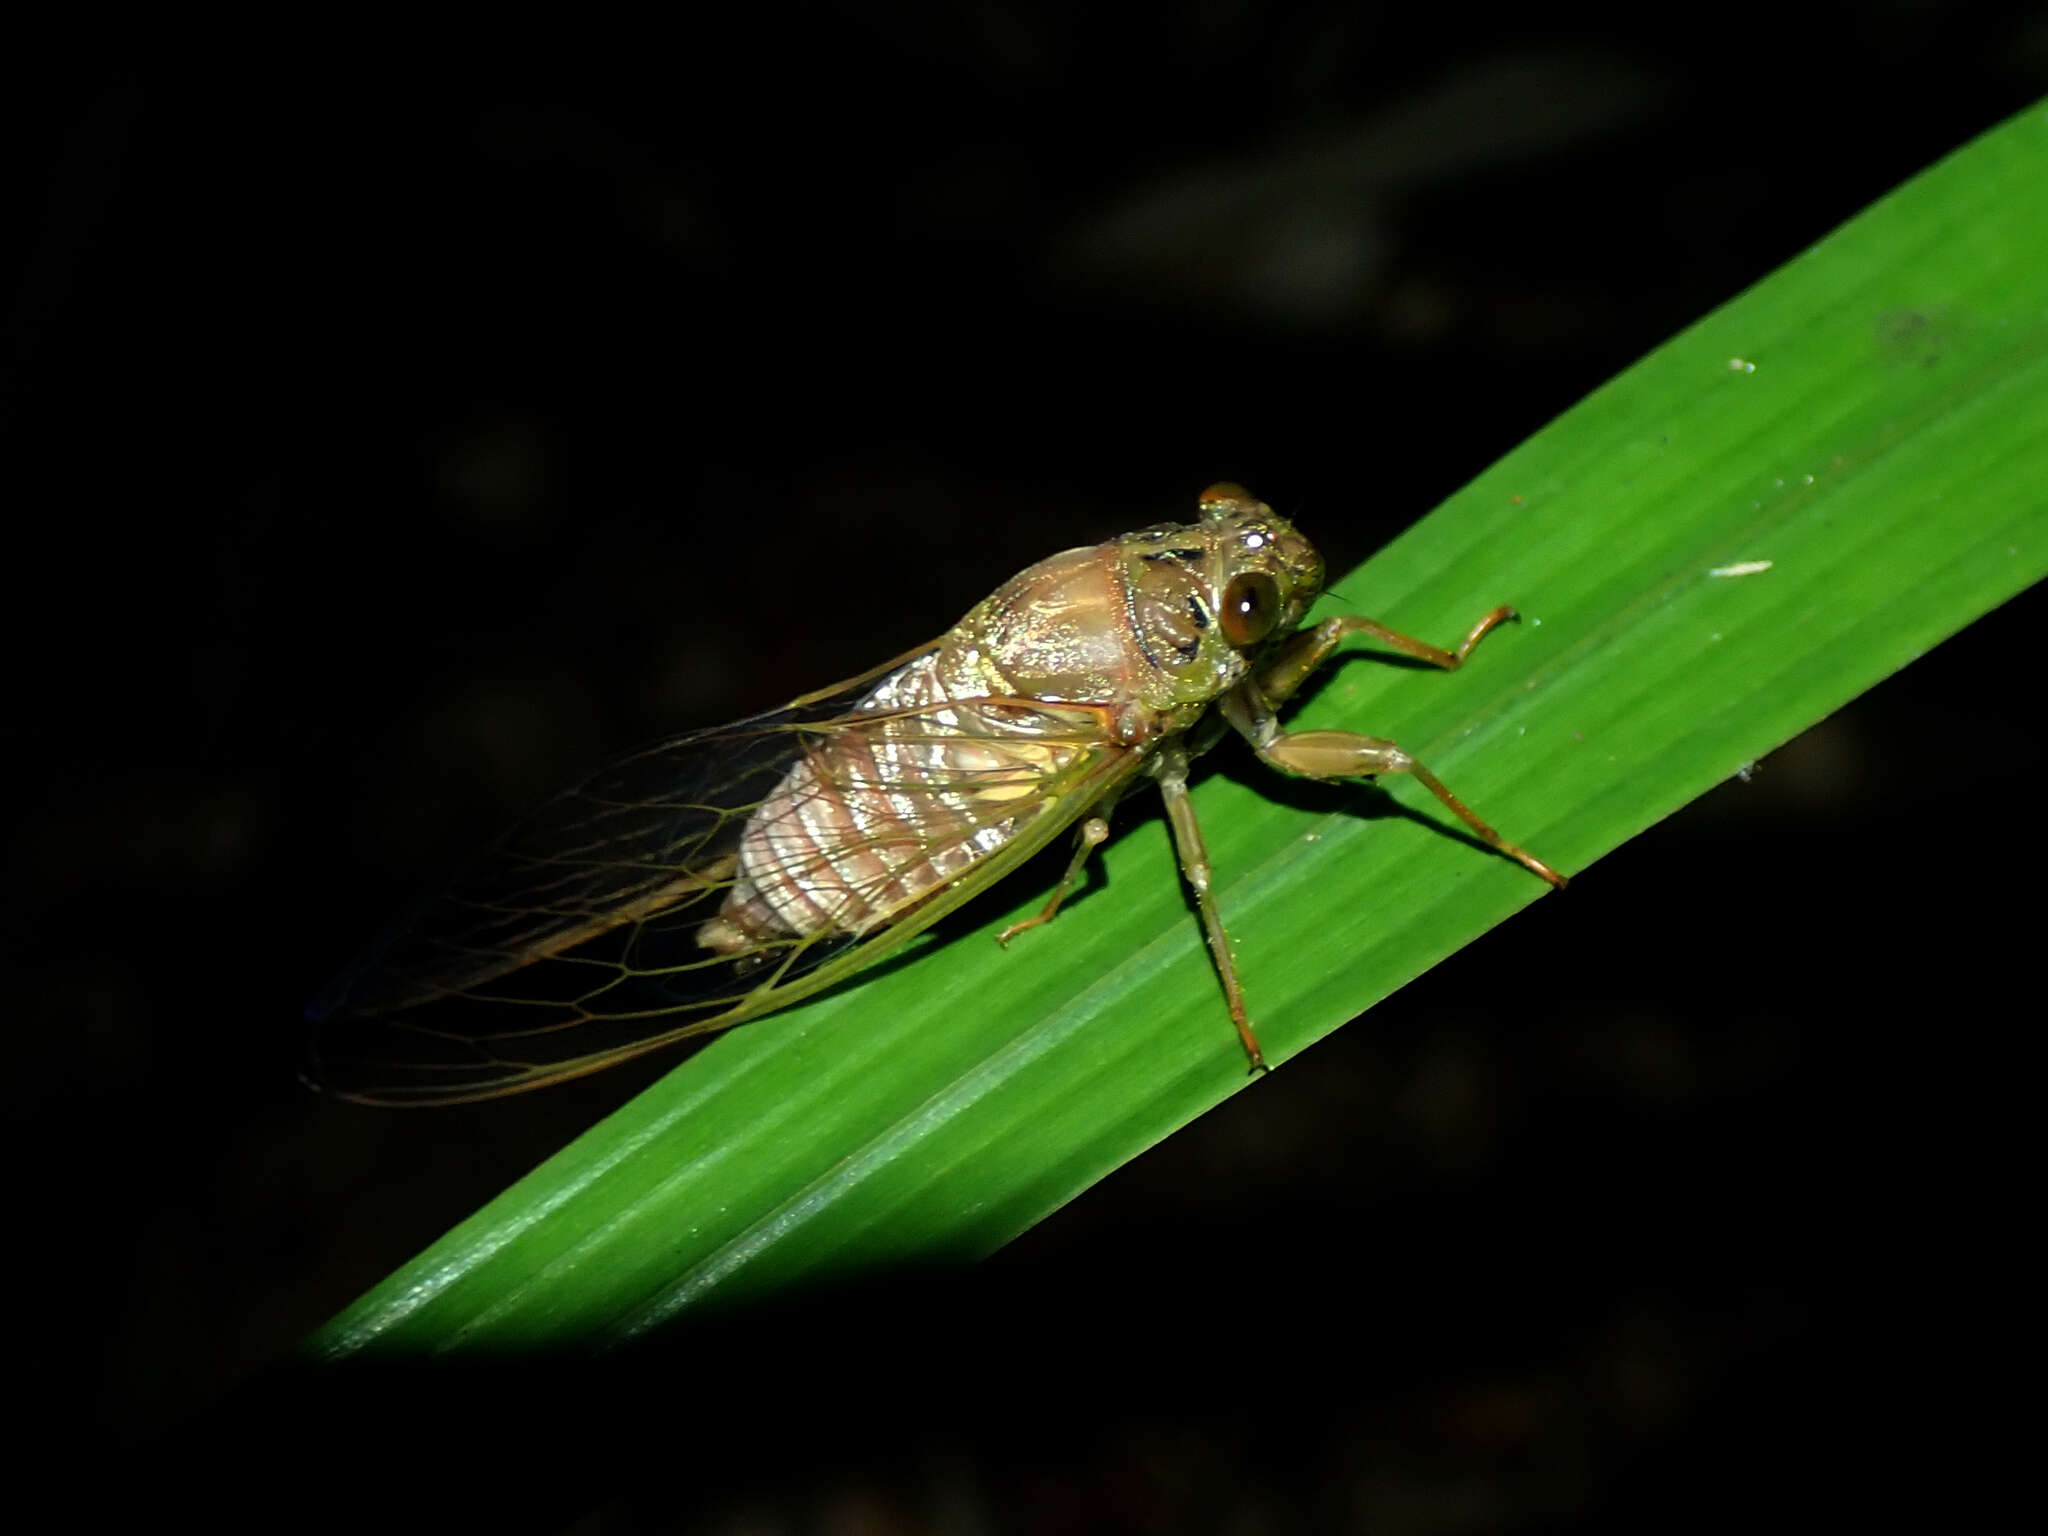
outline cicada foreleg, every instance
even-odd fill
[[[1490,611],[1474,624],[1456,651],[1446,651],[1360,615],[1333,616],[1289,638],[1265,664],[1257,680],[1258,691],[1275,707],[1285,703],[1351,634],[1364,634],[1400,653],[1449,671],[1458,669],[1480,640],[1498,625],[1518,618],[1515,608],[1504,605]]]
[[[1288,641],[1253,680],[1249,678],[1222,701],[1223,713],[1266,763],[1286,773],[1317,779],[1357,778],[1399,772],[1413,776],[1486,843],[1556,887],[1564,888],[1567,878],[1515,844],[1509,842],[1473,812],[1427,768],[1392,741],[1351,732],[1326,730],[1289,732],[1279,726],[1276,711],[1351,633],[1367,634],[1396,650],[1451,671],[1460,666],[1477,642],[1498,625],[1517,616],[1510,606],[1491,610],[1474,625],[1456,651],[1445,651],[1357,615],[1328,619]]]

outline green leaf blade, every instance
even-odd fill
[[[1396,738],[1507,835],[1574,874],[2048,572],[2048,209],[2048,116],[2037,110],[2002,126],[1906,186],[1585,400],[1337,585],[1347,606],[1440,642],[1504,599],[1524,611],[1455,675],[1348,660],[1290,721]],[[1245,1071],[1160,821],[1127,815],[1085,900],[1003,952],[991,934],[1042,901],[1046,876],[1028,875],[990,900],[983,924],[848,988],[721,1038],[367,1295],[311,1343],[319,1356],[617,1342],[688,1310],[889,1263],[985,1254],[1245,1083]],[[1420,787],[1287,789],[1228,747],[1229,764],[1196,788],[1226,918],[1269,1057],[1279,1064],[1546,891],[1524,870],[1469,846]]]

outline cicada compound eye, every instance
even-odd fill
[[[1233,647],[1244,649],[1259,644],[1272,633],[1280,618],[1282,605],[1278,586],[1273,577],[1260,571],[1235,576],[1224,589],[1219,622],[1224,636]]]

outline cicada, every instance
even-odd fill
[[[1302,623],[1326,576],[1321,556],[1289,522],[1234,483],[1208,488],[1195,523],[1158,525],[1040,561],[1003,585],[939,639],[861,676],[747,721],[672,738],[604,767],[515,826],[379,945],[311,1009],[317,1082],[346,1098],[385,1103],[454,1103],[538,1087],[761,1016],[829,987],[893,951],[1072,829],[1075,851],[1041,912],[997,937],[1050,922],[1106,836],[1111,807],[1143,782],[1157,787],[1235,1029],[1254,1070],[1264,1065],[1212,887],[1210,864],[1187,786],[1190,762],[1234,729],[1274,769],[1319,780],[1409,773],[1490,846],[1557,887],[1565,877],[1499,835],[1395,742],[1344,731],[1285,731],[1277,712],[1350,635],[1442,668],[1455,669],[1512,608],[1487,612],[1450,651],[1357,616]]]

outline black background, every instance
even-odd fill
[[[642,739],[764,707],[925,639],[1032,558],[1172,515],[1225,475],[1296,516],[1341,571],[1602,380],[1904,179],[2048,89],[2048,26],[2033,9],[1719,7],[1602,25],[1447,8],[989,5],[669,18],[662,31],[428,41],[409,30],[168,37],[70,59],[29,129],[6,402],[20,467],[13,551],[18,848],[16,1243],[38,1412],[107,1463],[311,1518],[361,1494],[386,1514],[477,1496],[502,1523],[600,1528],[1447,1531],[1965,1513],[2000,1492],[1997,1386],[2014,1347],[2010,1231],[2039,1203],[2018,1173],[2035,841],[2010,700],[2037,634],[2038,596],[2004,610],[1107,1182],[971,1275],[928,1275],[701,1326],[596,1374],[563,1361],[311,1379],[265,1372],[297,1338],[646,1080],[643,1072],[448,1114],[385,1115],[314,1101],[295,1085],[297,1007],[385,916],[538,795]]]

